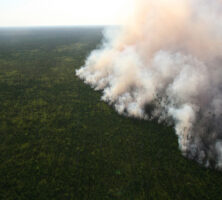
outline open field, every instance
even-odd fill
[[[64,28],[18,28],[0,29],[0,200],[6,200],[59,199],[96,200],[117,199],[121,200],[170,199],[200,199],[205,200],[209,199],[216,200],[222,199],[222,173],[201,167],[195,162],[188,160],[181,155],[173,128],[151,122],[119,116],[112,107],[100,101],[101,93],[95,91],[85,84],[75,76],[75,70],[82,66],[87,55],[99,44],[102,37],[102,27],[75,27],[68,27]]]

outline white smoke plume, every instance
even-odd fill
[[[84,66],[75,72],[78,76],[97,90],[103,90],[102,100],[107,101],[114,106],[118,113],[143,119],[152,120],[154,119],[160,122],[166,122],[174,125],[176,133],[178,137],[179,147],[184,155],[206,166],[222,169],[222,0],[136,0],[135,5],[135,11],[121,28],[106,31],[105,38],[102,46],[98,49],[93,51],[87,59]]]

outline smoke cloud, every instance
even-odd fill
[[[179,147],[183,154],[189,158],[194,159],[200,163],[208,167],[222,168],[222,54],[222,0],[136,0],[134,7],[134,13],[130,14],[125,24],[120,28],[109,29],[105,33],[103,44],[100,48],[91,52],[83,67],[76,71],[76,74],[87,83],[97,90],[103,90],[102,100],[108,102],[114,106],[118,113],[133,117],[149,120],[158,120],[158,122],[165,122],[174,126],[178,139]]]

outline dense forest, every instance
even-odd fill
[[[100,100],[101,92],[95,91],[75,76],[75,70],[81,67],[90,51],[98,46],[102,38],[103,27],[65,27],[57,28],[0,28],[0,200],[8,200],[57,199],[96,200],[117,199],[121,200],[170,199],[205,199],[218,200],[222,198],[222,173],[211,169],[204,168],[193,161],[184,158],[178,148],[177,138],[172,127],[168,127],[162,124],[130,118],[118,115],[113,108]]]

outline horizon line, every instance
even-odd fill
[[[122,25],[114,24],[103,24],[105,25],[99,24],[89,24],[91,25],[83,24],[78,24],[74,25],[23,25],[25,26],[20,25],[16,26],[17,25],[13,26],[9,25],[10,26],[1,26],[0,24],[0,28],[36,28],[34,27],[38,28],[42,28],[46,27],[44,28],[51,27],[109,27],[116,26],[120,26]]]

